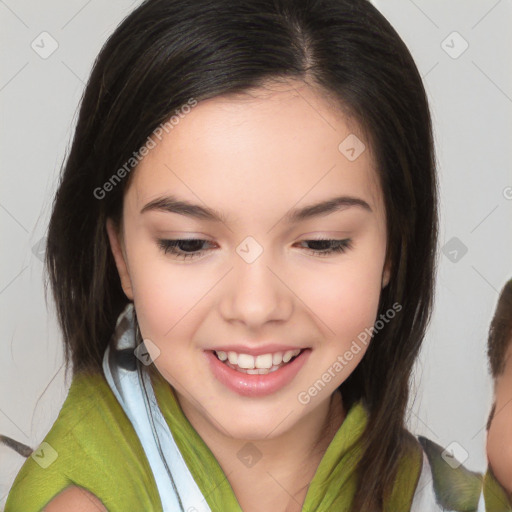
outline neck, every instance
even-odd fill
[[[212,452],[223,470],[244,512],[254,512],[262,510],[268,510],[292,512],[301,510],[309,485],[326,450],[345,418],[346,414],[340,391],[335,391],[331,397],[298,423],[290,430],[277,437],[249,442],[259,450],[262,456],[254,466],[246,467],[237,456],[240,449],[248,441],[229,437],[214,429],[199,415],[193,410],[188,410],[187,404],[177,396],[183,411],[192,425]]]

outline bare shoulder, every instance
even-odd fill
[[[51,500],[43,509],[44,512],[108,512],[106,508],[98,497],[89,491],[78,486],[69,486]]]

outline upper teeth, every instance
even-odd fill
[[[256,368],[261,369],[269,369],[276,365],[289,362],[292,358],[300,353],[301,349],[294,350],[289,350],[285,352],[280,352],[264,354],[256,356],[241,353],[241,354],[231,351],[227,352],[223,351],[215,351],[218,357],[222,361],[228,360],[233,365],[237,365],[241,368],[248,369],[252,369]]]

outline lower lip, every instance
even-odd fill
[[[247,374],[234,370],[219,360],[216,356],[213,351],[206,351],[205,353],[213,373],[218,380],[228,388],[242,396],[257,397],[268,395],[279,390],[292,381],[309,357],[312,349],[304,349],[294,360],[275,371],[264,375],[258,374]]]

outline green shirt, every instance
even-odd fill
[[[38,512],[60,492],[70,485],[81,486],[99,497],[110,512],[151,511],[163,511],[155,480],[139,439],[129,420],[102,374],[82,374],[74,375],[68,395],[55,422],[41,444],[26,461],[16,477],[6,503],[5,512]],[[350,408],[344,421],[326,451],[309,486],[303,510],[309,512],[346,511],[356,488],[354,469],[361,448],[358,443],[367,421],[367,413],[360,402]],[[151,371],[151,377],[159,407],[190,470],[212,512],[242,512],[227,478],[209,448],[184,416],[172,388],[157,371]],[[462,468],[448,472],[456,483],[471,490],[456,496],[446,486],[446,470],[440,462],[441,448],[430,442],[426,452],[435,474],[436,493],[451,506],[450,510],[477,510],[467,507],[467,503],[474,504],[478,500],[482,479],[480,474],[475,487],[475,474]],[[392,495],[385,507],[385,511],[409,510],[418,481],[422,455],[422,448],[418,442],[417,449],[402,459]],[[487,474],[485,480],[486,511],[511,510],[504,492],[491,475]]]

